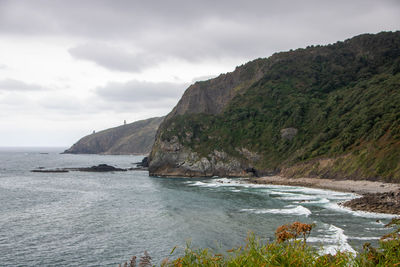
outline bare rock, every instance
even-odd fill
[[[291,140],[297,135],[298,131],[298,129],[294,128],[283,128],[285,129],[281,129],[281,137],[282,139]]]

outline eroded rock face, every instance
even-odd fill
[[[162,142],[159,139],[156,145],[161,149],[152,152],[149,167],[149,175],[154,176],[183,177],[211,177],[215,176],[224,177],[240,177],[253,176],[254,172],[247,171],[248,167],[237,159],[230,156],[223,151],[214,150],[214,151],[206,156],[202,156],[188,148],[186,148],[178,142],[178,138],[172,138],[171,140]]]
[[[224,108],[236,95],[240,94],[248,88],[252,84],[262,78],[262,77],[265,72],[276,60],[271,60],[267,65],[264,59],[258,59],[238,67],[232,72],[221,75],[213,79],[194,83],[187,89],[178,103],[171,112],[167,115],[166,120],[178,115],[187,114],[203,113],[208,114],[218,114],[222,112]]]
[[[160,176],[210,177],[215,176],[236,177],[251,176],[255,173],[245,171],[255,169],[246,162],[226,153],[227,152],[214,150],[206,156],[201,156],[196,152],[189,148],[184,146],[178,141],[178,137],[174,136],[168,140],[161,140],[162,131],[168,131],[170,127],[168,127],[175,116],[186,114],[196,114],[200,113],[209,114],[220,114],[229,102],[236,96],[242,93],[252,84],[260,79],[266,71],[278,58],[266,62],[265,59],[258,59],[236,68],[233,72],[220,75],[217,78],[206,81],[195,83],[188,88],[178,103],[168,115],[157,131],[156,138],[149,159],[149,175]],[[242,148],[237,149],[244,159],[256,158],[259,156],[247,150]],[[188,142],[193,141],[193,132],[186,132],[185,137]]]

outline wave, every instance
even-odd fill
[[[341,206],[337,203],[328,203],[324,205],[325,208],[341,212],[348,213],[354,216],[367,218],[384,219],[390,219],[398,216],[399,215],[391,214],[387,214],[370,212],[362,211],[355,211],[350,209],[346,207]]]
[[[206,182],[196,182],[192,184],[195,185],[207,187],[229,187],[234,186],[246,188],[267,189],[273,194],[288,196],[305,196],[310,199],[313,198],[326,198],[332,200],[348,200],[356,198],[362,196],[352,193],[339,192],[330,190],[310,188],[298,186],[277,185],[267,184],[252,184],[243,179],[221,178],[216,179],[211,179]]]
[[[334,255],[335,254],[339,251],[343,252],[344,251],[350,252],[351,253],[356,254],[356,251],[348,244],[347,239],[348,241],[348,236],[344,234],[344,230],[343,229],[331,224],[327,230],[327,232],[331,234],[329,238],[331,243],[336,243],[332,245],[323,246],[320,251],[321,254],[330,254]],[[329,242],[325,240],[326,243],[330,243]]]
[[[292,208],[280,209],[243,209],[240,211],[244,212],[248,212],[256,214],[281,214],[300,215],[308,216],[311,214],[312,214],[310,210],[304,207],[299,205]],[[285,206],[288,207],[292,207],[292,205],[288,205],[290,206]]]
[[[305,187],[297,186],[299,187],[286,188],[285,191],[288,192],[299,192],[311,195],[316,195],[321,196],[321,195],[325,196],[329,196],[329,198],[334,199],[345,199],[349,198],[351,199],[360,196],[354,193],[351,193],[339,192],[326,189],[318,189]]]

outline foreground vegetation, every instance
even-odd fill
[[[338,252],[334,255],[328,254],[320,255],[317,249],[308,245],[306,241],[314,225],[306,224],[297,222],[279,227],[276,232],[276,241],[270,243],[264,244],[252,234],[247,238],[245,246],[227,251],[226,255],[212,253],[209,249],[201,249],[195,250],[187,247],[183,256],[173,260],[165,259],[160,265],[165,267],[174,266],[180,267],[183,266],[208,266],[212,267],[223,266],[231,267],[240,266],[322,266],[400,266],[400,218],[392,220],[386,227],[393,227],[394,231],[382,237],[377,248],[372,247],[370,243],[365,244],[362,251],[355,255],[349,252]],[[146,252],[139,262],[139,266],[151,266],[150,259]],[[136,266],[136,257],[133,257],[131,261],[123,266]]]

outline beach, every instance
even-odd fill
[[[375,181],[357,180],[339,180],[315,178],[287,178],[280,176],[268,176],[264,177],[254,178],[249,179],[249,183],[260,184],[272,184],[277,185],[300,186],[338,191],[343,192],[351,192],[360,195],[360,197],[340,204],[351,209],[372,212],[395,214],[400,215],[400,184],[388,183]]]

